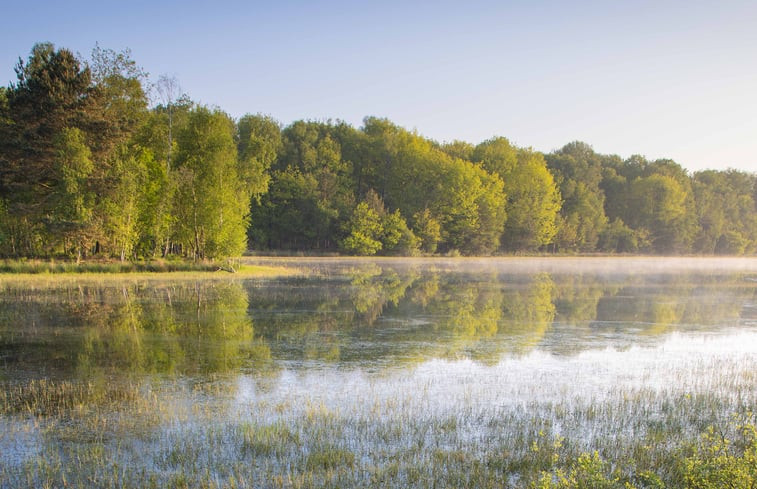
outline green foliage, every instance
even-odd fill
[[[733,421],[717,429],[711,425],[702,435],[699,443],[679,448],[677,456],[671,462],[676,467],[668,467],[663,477],[650,470],[636,471],[617,462],[612,464],[601,458],[598,452],[583,453],[567,464],[561,461],[561,450],[550,451],[553,457],[550,470],[545,470],[537,480],[530,485],[535,489],[581,489],[585,488],[612,489],[683,487],[691,489],[753,488],[757,482],[757,429],[748,415],[735,417]],[[535,444],[534,451],[541,448]]]
[[[399,209],[391,213],[386,213],[383,219],[382,247],[385,253],[409,256],[417,254],[420,245],[420,241],[408,226],[405,220],[400,214]]]
[[[43,231],[59,240],[58,224],[73,220],[81,224],[86,212],[85,202],[70,194],[82,186],[93,169],[93,150],[88,146],[89,132],[96,111],[97,97],[91,85],[91,73],[69,50],[56,50],[51,43],[35,45],[27,62],[20,61],[16,68],[18,82],[4,92],[7,117],[0,126],[0,152],[2,163],[0,175],[0,197],[5,198],[9,212],[21,221],[28,220],[40,226],[32,226],[35,232]],[[35,252],[30,243],[40,238],[30,238],[25,250],[16,250],[24,254]],[[12,238],[20,244],[24,239],[20,234]],[[70,205],[78,208],[61,208],[61,205]]]
[[[252,206],[252,220],[258,228],[250,233],[255,246],[289,249],[329,249],[336,246],[341,236],[341,232],[354,207],[355,198],[351,163],[342,158],[340,145],[336,138],[342,128],[329,123],[303,122],[298,120],[282,132],[282,144],[280,152],[272,166],[270,190],[268,194]]]
[[[49,43],[40,43],[16,66],[17,82],[0,89],[0,201],[4,202],[0,227],[0,256],[96,256],[130,259],[174,255],[197,258],[231,256],[252,248],[395,254],[436,253],[483,255],[504,251],[626,252],[744,254],[757,251],[757,176],[746,172],[709,170],[690,175],[674,161],[598,154],[586,143],[572,142],[546,156],[498,137],[474,145],[460,140],[440,144],[382,118],[366,117],[360,129],[341,122],[297,121],[284,128],[268,116],[247,114],[235,122],[220,111],[198,107],[180,91],[177,80],[162,76],[156,85],[162,103],[148,109],[147,76],[126,51],[118,52],[96,46],[88,62]],[[378,230],[369,224],[368,211],[357,203],[364,202],[378,215]]]
[[[144,205],[152,201],[150,175],[150,169],[154,162],[152,153],[137,147],[123,147],[115,156],[111,164],[111,177],[113,181],[110,191],[103,199],[102,203],[103,219],[103,227],[105,231],[106,239],[111,249],[118,253],[119,259],[123,261],[128,257],[134,258],[135,253],[145,219],[152,211]]]
[[[441,228],[439,222],[431,214],[427,207],[421,211],[416,212],[413,216],[413,231],[420,241],[420,247],[423,252],[431,254],[436,251],[438,244],[441,239]]]
[[[659,253],[678,253],[690,250],[697,231],[698,224],[695,214],[695,202],[690,178],[680,166],[669,160],[660,160],[649,162],[641,156],[634,156],[623,162],[610,159],[603,173],[603,181],[601,185],[607,197],[605,208],[608,217],[612,220],[619,219],[641,236],[649,237],[650,250]]]
[[[512,173],[518,165],[518,149],[510,144],[510,143],[505,137],[498,137],[486,141],[476,146],[472,154],[472,161],[480,162],[487,171],[499,175],[504,179]]]
[[[494,138],[478,145],[473,154],[474,161],[479,161],[486,170],[500,177],[504,183],[503,191],[507,198],[504,211],[507,218],[502,236],[502,246],[508,250],[530,250],[537,249],[552,242],[557,232],[557,217],[561,202],[560,196],[552,175],[548,170],[543,156],[539,153],[529,150],[514,148],[506,138]]]
[[[346,252],[359,255],[373,255],[380,251],[389,254],[395,254],[412,255],[416,253],[420,244],[418,239],[408,227],[406,222],[398,210],[387,212],[382,201],[375,192],[369,191],[364,200],[359,203],[347,225],[347,235],[342,242],[341,247]]]
[[[248,115],[242,117],[237,123],[238,133],[238,151],[240,163],[240,177],[248,188],[251,195],[257,199],[268,190],[269,176],[268,171],[282,147],[281,132],[278,122],[269,117],[258,115]]]
[[[382,243],[380,240],[383,229],[380,217],[376,211],[365,202],[360,202],[355,210],[352,217],[349,222],[348,234],[342,243],[342,248],[349,253],[361,255],[375,255],[382,247]]]
[[[248,220],[250,193],[238,173],[237,150],[234,140],[235,129],[233,121],[223,112],[197,107],[190,112],[187,125],[177,136],[176,170],[179,183],[175,206],[177,238],[190,249],[193,258],[239,256],[246,248],[246,232]]]
[[[473,161],[473,154],[475,150],[475,146],[465,141],[456,140],[452,142],[441,145],[442,152],[443,151],[454,158],[470,161]]]
[[[609,464],[601,459],[597,451],[581,454],[575,462],[571,464],[567,470],[558,469],[553,473],[545,472],[540,480],[531,487],[537,489],[599,489],[632,488],[631,484],[623,484],[618,476],[608,476]]]
[[[629,225],[635,228],[643,228],[649,231],[654,249],[659,252],[681,251],[687,249],[688,242],[690,235],[687,228],[689,223],[689,213],[687,207],[687,193],[684,187],[673,177],[659,174],[653,174],[646,177],[639,178],[633,181],[630,188],[630,206],[633,210],[629,218]]]
[[[172,252],[179,254],[183,251],[177,235],[177,217],[173,211],[181,174],[171,162],[177,150],[177,141],[173,135],[180,132],[186,127],[192,105],[185,97],[172,103],[167,107],[159,106],[150,112],[141,126],[132,139],[132,143],[136,150],[144,150],[153,156],[146,163],[147,178],[143,183],[140,205],[139,222],[140,233],[138,248],[140,256],[166,256]]]
[[[90,150],[85,143],[82,132],[75,128],[66,128],[55,138],[57,171],[59,172],[58,182],[51,199],[55,206],[47,216],[49,229],[65,239],[73,241],[74,247],[80,256],[92,232],[91,226],[92,222],[95,195],[89,185],[89,178],[94,168]]]
[[[608,252],[631,253],[650,250],[650,245],[648,233],[645,229],[635,230],[627,226],[619,219],[615,219],[608,225],[604,229],[602,233],[599,237],[597,246],[599,250]]]
[[[503,185],[500,179],[469,161],[453,157],[441,150],[434,144],[416,134],[406,131],[383,119],[367,118],[363,130],[367,137],[365,179],[368,186],[376,191],[390,209],[398,209],[404,216],[417,216],[413,223],[415,232],[424,235],[423,246],[426,251],[434,249],[437,242],[444,250],[457,249],[466,254],[486,254],[496,250],[505,218]],[[439,227],[437,239],[436,223]]]
[[[694,242],[694,249],[699,252],[706,253],[739,254],[753,251],[757,243],[757,218],[755,198],[755,175],[733,170],[721,171],[708,170],[694,174],[692,181],[697,219],[699,224]]]
[[[563,201],[560,213],[558,232],[555,240],[559,249],[589,251],[596,249],[598,240],[608,221],[604,210],[605,194],[600,188],[602,164],[602,158],[594,152],[590,146],[579,142],[573,142],[546,156],[548,167],[555,176]]]
[[[737,489],[745,489],[754,488],[757,483],[757,426],[748,419],[741,419],[737,418],[723,430],[717,430],[712,426],[703,434],[699,445],[695,447],[694,452],[683,461],[683,476],[687,487],[694,489],[717,489],[725,487]]]
[[[147,79],[147,74],[132,60],[130,51],[116,52],[96,45],[92,52],[90,66],[98,108],[95,119],[91,122],[94,126],[93,136],[98,146],[104,149],[111,149],[127,140],[146,116],[147,96],[142,86]]]
[[[504,225],[506,214],[504,186],[500,178],[471,163],[460,160],[443,161],[445,165],[441,169],[442,182],[436,186],[445,190],[432,205],[433,213],[439,216],[443,243],[447,249],[456,249],[465,254],[488,254],[496,251]]]
[[[750,242],[742,233],[734,230],[729,230],[722,234],[718,240],[715,247],[715,253],[720,254],[744,254],[745,251]]]

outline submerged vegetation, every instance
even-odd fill
[[[438,143],[381,118],[367,116],[359,129],[340,121],[296,121],[285,127],[267,116],[247,115],[235,120],[219,109],[200,106],[180,91],[177,80],[164,77],[152,84],[126,51],[120,53],[96,47],[88,61],[67,50],[45,42],[34,46],[28,60],[18,62],[16,83],[0,88],[0,257],[144,260],[177,256],[199,261],[237,256],[249,249],[342,253],[358,255],[480,254],[550,252],[750,254],[757,250],[756,174],[732,170],[689,173],[675,161],[597,154],[588,144],[573,142],[548,154],[515,146],[502,136],[475,145],[460,141]]]

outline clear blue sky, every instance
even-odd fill
[[[341,119],[358,126],[366,115],[381,116],[438,141],[460,139],[476,143],[495,135],[507,136],[513,143],[547,152],[575,139],[585,141],[602,153],[672,158],[690,170],[733,167],[757,172],[757,1],[593,2],[538,1],[507,2],[387,1],[374,2],[254,1],[223,2],[179,1],[164,2],[52,1],[5,3],[0,21],[0,82],[5,85],[15,79],[13,68],[19,56],[26,58],[34,42],[49,41],[87,56],[95,43],[117,50],[129,47],[135,60],[156,80],[160,74],[176,75],[183,90],[198,102],[219,107],[236,117],[248,112],[269,114],[285,124],[298,119]]]

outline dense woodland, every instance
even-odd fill
[[[89,60],[43,42],[34,46],[27,60],[17,63],[17,82],[0,89],[0,257],[99,257],[125,260],[175,256],[201,259],[237,256],[248,250],[290,250],[371,255],[457,254],[474,255],[520,252],[580,252],[740,254],[757,252],[757,175],[736,170],[688,172],[675,161],[598,154],[586,143],[573,142],[549,154],[515,146],[502,136],[475,145],[459,141],[441,144],[381,118],[367,117],[360,129],[339,121],[298,121],[284,127],[268,116],[247,115],[236,121],[220,109],[201,106],[180,92],[177,81],[163,77],[153,84],[128,54],[95,47]]]

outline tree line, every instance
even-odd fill
[[[688,172],[675,161],[598,154],[586,143],[574,142],[548,154],[517,146],[499,136],[475,145],[464,142],[438,143],[381,118],[367,117],[359,129],[340,121],[297,121],[285,127],[268,116],[246,115],[236,121],[220,109],[200,105],[181,93],[175,80],[163,77],[154,85],[126,52],[95,48],[88,60],[41,42],[16,67],[17,81],[0,89],[0,255],[8,257],[114,257],[122,260],[174,256],[201,259],[237,256],[248,250],[300,250],[368,255],[462,254],[471,255],[518,252],[584,252],[742,254],[757,251],[757,175],[737,170]]]

